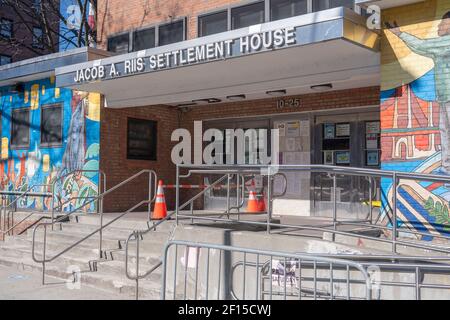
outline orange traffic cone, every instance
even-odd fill
[[[266,211],[266,207],[265,200],[264,191],[263,194],[259,200],[259,210],[260,212],[264,212]]]
[[[260,205],[258,200],[257,199],[255,191],[251,190],[250,190],[248,202],[247,207],[247,212],[250,213],[256,213],[260,212]]]
[[[163,182],[164,181],[160,180],[158,186],[156,198],[153,215],[152,214],[152,219],[159,220],[164,219],[167,215],[167,210],[163,186]]]
[[[250,189],[249,194],[249,198],[247,208],[247,212],[250,213],[257,213],[264,212],[265,210],[265,206],[264,199],[262,199],[258,200],[255,189],[256,189],[255,182],[256,181],[252,180]]]

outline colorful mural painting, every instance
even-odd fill
[[[382,91],[381,95],[382,157],[382,169],[445,175],[450,174],[450,0],[431,0],[418,4],[384,11],[383,19],[386,27],[382,47]],[[427,234],[423,239],[430,240],[436,235],[450,232],[450,185],[439,183],[401,180],[399,184],[397,206],[399,219],[398,224],[419,230]],[[386,218],[391,210],[392,194],[392,181],[385,178],[382,182],[383,198],[383,212]]]
[[[99,176],[95,171],[99,169],[100,127],[100,95],[57,88],[53,78],[24,83],[24,91],[11,92],[11,88],[0,88],[1,128],[1,147],[0,180],[1,189],[11,191],[24,191],[35,185],[48,185],[44,187],[37,187],[33,191],[51,190],[51,186],[55,181],[55,207],[60,206],[60,211],[70,211],[79,207],[91,197],[97,195]],[[41,119],[42,107],[56,105],[61,107],[61,142],[52,145],[42,144]],[[29,133],[28,146],[11,147],[12,117],[12,111],[19,108],[29,109]],[[35,197],[22,198],[18,206],[22,208],[38,210],[51,210],[51,198]],[[96,203],[92,203],[81,209],[86,212],[96,212]],[[86,172],[72,174],[74,170],[90,170]]]

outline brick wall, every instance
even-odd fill
[[[23,24],[14,11],[8,5],[2,5],[0,0],[0,18],[4,18],[13,21],[12,45],[8,40],[2,40],[0,37],[0,54],[12,57],[12,62],[15,62],[58,51],[58,39],[57,35],[52,35],[54,44],[56,42],[56,48],[52,51],[45,49],[39,49],[35,48],[31,49],[32,41],[33,37],[31,31]],[[50,13],[50,17],[49,20],[52,25],[59,23],[59,18]],[[29,0],[30,5],[31,7],[33,1]],[[38,22],[36,22],[36,26],[38,26]],[[27,16],[26,12],[24,15]]]
[[[276,106],[276,99],[267,99],[230,103],[224,103],[207,106],[198,106],[185,113],[179,111],[172,107],[164,106],[152,106],[135,108],[113,109],[103,109],[101,127],[101,168],[107,173],[107,188],[111,187],[143,169],[154,169],[165,183],[170,184],[175,183],[175,167],[171,161],[171,149],[176,144],[170,141],[172,131],[177,128],[187,128],[193,134],[193,122],[214,119],[251,116],[269,116],[274,114],[304,111],[311,111],[377,105],[379,101],[379,87],[370,87],[348,90],[336,91],[303,95],[294,97],[301,100],[302,107],[298,110],[287,109],[278,110]],[[126,160],[126,151],[127,117],[140,118],[158,121],[158,157],[157,161]],[[105,199],[105,212],[126,210],[146,197],[148,191],[146,177],[119,190]],[[174,190],[165,190],[169,209],[174,206]],[[181,202],[199,190],[191,191],[183,190]],[[190,180],[183,180],[183,183],[202,183],[197,178]],[[196,207],[201,206],[201,201],[197,201]]]
[[[103,0],[98,2],[98,44],[100,48],[106,49],[108,35],[156,24],[166,23],[171,21],[171,17],[174,19],[185,17],[187,18],[187,38],[190,39],[197,37],[197,16],[203,13],[226,7],[226,6],[242,2],[241,0],[185,0],[181,1],[177,0],[130,0],[126,1],[126,5],[121,1]]]
[[[107,176],[107,187],[108,189],[126,179],[132,175],[144,169],[148,169],[155,170],[160,178],[166,183],[173,182],[175,178],[175,170],[173,165],[170,160],[170,156],[172,143],[170,141],[172,131],[178,127],[178,112],[171,107],[165,106],[146,107],[117,109],[109,109],[103,108],[101,116],[102,120],[101,125],[101,161],[100,166]],[[128,117],[151,120],[157,121],[157,161],[131,160],[127,159],[127,121]],[[105,198],[104,208],[105,212],[114,212],[127,210],[134,205],[145,199],[148,193],[148,176],[141,176],[143,177],[129,183],[115,192]],[[167,197],[172,198],[171,192],[167,192]]]

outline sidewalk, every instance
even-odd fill
[[[15,268],[0,266],[0,300],[110,300],[125,299],[127,296],[120,296],[90,287],[81,285],[81,289],[69,290],[64,280],[46,276],[47,285],[42,286],[41,281],[41,274],[28,272],[20,271]]]

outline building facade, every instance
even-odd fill
[[[31,0],[27,1],[21,1],[17,3],[17,7],[20,12],[21,6],[25,6],[20,16],[11,6],[4,1],[0,1],[0,66],[15,62],[24,60],[58,51],[58,38],[56,34],[51,35],[55,50],[51,50],[42,44],[46,40],[46,36],[41,24],[35,17],[39,14],[40,6],[40,1]],[[49,29],[59,28],[59,19],[53,11],[46,15],[46,22],[50,24]],[[58,9],[59,1],[55,1],[54,4]]]
[[[84,155],[76,168],[94,168],[94,163],[107,174],[107,189],[145,168],[154,170],[167,185],[175,182],[175,166],[172,160],[172,148],[180,141],[171,137],[175,129],[186,129],[193,137],[213,128],[223,132],[227,130],[280,129],[280,135],[275,142],[279,147],[278,164],[319,164],[442,174],[447,174],[448,125],[447,121],[449,64],[449,0],[364,1],[327,0],[193,1],[128,1],[125,7],[121,1],[98,1],[98,45],[105,56],[55,66],[51,72],[56,80],[42,80],[38,93],[44,100],[47,93],[55,100],[54,85],[65,93],[69,117],[80,117],[78,105],[83,104],[85,124],[92,128],[90,141],[85,132]],[[401,222],[432,234],[444,232],[449,227],[447,186],[432,184],[418,184],[413,181],[401,181],[398,200]],[[284,196],[274,201],[274,213],[280,215],[329,216],[332,208],[332,179],[324,174],[293,173],[287,176],[288,187]],[[376,188],[369,189],[369,180],[357,177],[338,177],[338,212],[340,216],[361,218],[368,214],[364,203],[375,189],[373,196],[382,200],[382,212],[388,225],[392,200],[391,181],[379,181]],[[105,199],[104,211],[124,211],[147,197],[148,187],[144,178],[115,193],[113,199]],[[226,200],[224,190],[212,190],[197,205],[208,210],[223,206]],[[11,100],[8,87],[19,80],[0,77],[5,92],[2,96],[15,106],[28,106],[25,97]],[[55,156],[54,170],[56,175],[66,167],[64,156]],[[370,7],[374,4],[381,9],[381,24],[379,29],[368,23],[380,20]],[[9,121],[3,117],[2,137],[7,138]],[[173,190],[166,189],[169,208],[173,206]],[[75,138],[84,136],[70,133],[70,120],[62,131]],[[72,153],[71,149],[63,143],[59,154]],[[30,147],[29,152],[46,152],[44,147]],[[4,162],[4,173],[11,176],[9,166],[18,166]],[[53,167],[42,159],[38,170]],[[19,160],[23,155],[9,151],[8,156]],[[207,178],[188,182],[201,184],[212,182]],[[98,186],[98,177],[88,177],[89,183]],[[88,110],[95,109],[95,118]]]

